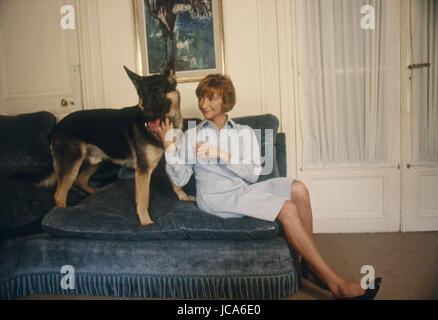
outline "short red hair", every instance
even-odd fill
[[[215,93],[219,94],[223,100],[223,111],[228,112],[232,110],[236,102],[236,97],[235,88],[232,81],[228,76],[220,74],[210,74],[203,78],[199,83],[196,90],[196,94],[199,99],[206,97],[213,97]]]

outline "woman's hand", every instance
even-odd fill
[[[176,136],[177,135],[168,135],[168,132],[172,130],[173,129],[173,125],[168,118],[165,118],[165,121],[163,121],[157,131],[159,136],[162,141],[165,151],[174,144]],[[167,135],[167,140],[166,138]]]
[[[222,149],[216,146],[213,146],[206,142],[202,143],[200,143],[196,144],[195,148],[195,152],[197,157],[213,158],[219,159],[226,163],[228,163],[230,159],[230,154]]]

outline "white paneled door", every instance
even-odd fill
[[[67,114],[81,108],[80,76],[76,26],[74,25],[75,13],[63,6],[68,5],[68,1],[54,0],[0,0],[0,114],[17,114],[45,110],[52,112],[57,115]],[[67,29],[61,27],[61,20],[67,13],[71,21],[64,21]]]
[[[427,231],[438,230],[438,2],[433,0],[413,0],[408,3],[410,7],[408,13],[409,24],[407,30],[408,68],[406,75],[409,81],[405,116],[406,120],[405,158],[404,169],[404,197],[405,201],[402,227],[404,231]]]

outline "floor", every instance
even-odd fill
[[[323,256],[336,271],[342,276],[359,281],[363,276],[360,272],[362,265],[372,265],[375,270],[375,275],[383,278],[382,287],[376,299],[438,299],[438,232],[426,232],[424,233],[393,233],[371,234],[320,234],[315,236],[317,245]],[[292,300],[332,299],[330,293],[322,290],[304,280],[303,286],[299,292],[288,299]],[[26,299],[63,299],[63,296],[56,297],[46,296],[31,296]],[[81,297],[87,299],[97,299],[90,297]],[[78,299],[78,297],[71,297],[71,299]]]
[[[316,243],[323,256],[338,273],[347,278],[360,281],[363,276],[360,272],[362,265],[372,265],[375,270],[375,275],[383,277],[382,286],[376,299],[438,299],[438,232],[426,232],[424,233],[399,233],[315,235]],[[303,288],[296,294],[288,299],[296,300],[330,299],[332,295],[303,280]]]

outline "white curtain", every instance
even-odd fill
[[[400,3],[396,0],[378,0],[374,1],[354,0],[296,0],[298,66],[299,74],[299,104],[303,137],[303,168],[320,167],[362,167],[382,165],[397,165],[400,153]],[[364,5],[371,5],[375,11],[375,30],[362,30],[361,19],[366,15],[360,12]]]
[[[424,163],[438,162],[438,0],[416,0],[411,2],[412,9],[411,13],[412,39],[411,48],[412,62],[417,64],[430,62],[431,66],[427,68],[412,69],[412,99],[411,103],[412,109],[411,117],[412,125],[412,155],[415,163],[419,164]]]

